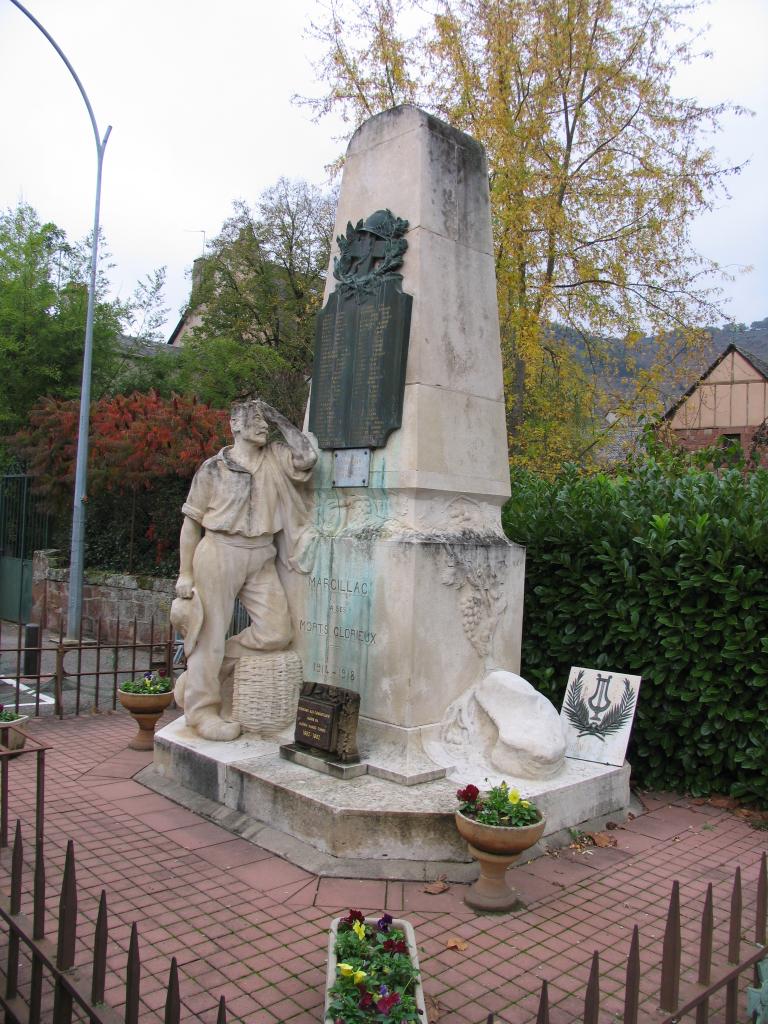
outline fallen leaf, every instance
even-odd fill
[[[595,846],[599,848],[607,848],[617,846],[617,839],[604,832],[591,832],[587,834],[591,839]]]
[[[441,894],[449,889],[449,884],[447,883],[445,875],[441,875],[435,880],[425,885],[422,891],[428,894]]]
[[[709,801],[710,805],[716,808],[727,809],[735,809],[738,805],[738,801],[732,797],[719,795],[715,795],[710,797]]]
[[[459,951],[465,951],[468,947],[468,943],[465,941],[457,937],[450,937],[446,942],[446,949],[453,949]]]
[[[580,852],[587,846],[591,845],[591,840],[588,835],[588,834],[577,829],[569,829],[573,841],[569,844],[569,848],[574,850]]]
[[[444,1011],[444,1009],[437,998],[429,994],[425,994],[425,1005],[427,1010],[428,1024],[437,1024]]]

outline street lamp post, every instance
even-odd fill
[[[102,170],[105,149],[112,129],[110,124],[101,138],[91,104],[83,86],[68,58],[47,30],[18,0],[10,1],[35,25],[55,49],[75,81],[87,108],[93,130],[97,153],[97,172],[91,259],[83,360],[72,528],[67,623],[67,638],[78,639],[82,613],[82,593],[87,487],[87,469],[89,438],[89,415],[92,363],[94,310],[96,287]]]

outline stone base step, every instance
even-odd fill
[[[140,781],[228,829],[313,872],[328,876],[427,880],[443,873],[452,881],[470,881],[477,872],[455,827],[456,783],[441,779],[407,787],[369,774],[341,780],[279,757],[279,744],[285,737],[266,740],[247,734],[234,742],[222,743],[200,739],[180,718],[156,734],[154,764],[143,772]],[[623,820],[629,808],[629,764],[620,768],[569,760],[559,778],[539,781],[507,779],[540,807],[547,819],[547,833],[530,856],[571,842],[570,828],[597,829],[608,819]]]

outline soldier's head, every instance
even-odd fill
[[[230,426],[235,440],[239,438],[262,447],[267,444],[269,427],[263,413],[261,403],[257,400],[246,400],[233,404],[230,414]]]

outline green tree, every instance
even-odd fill
[[[17,208],[0,214],[0,435],[8,435],[24,423],[30,408],[42,394],[74,397],[79,391],[87,298],[87,287],[83,280],[80,248],[68,244],[64,232],[51,223],[41,223],[32,207],[22,203]],[[100,300],[96,305],[94,321],[94,388],[98,392],[114,371],[116,355],[115,342],[120,325],[116,309]]]
[[[720,268],[696,253],[689,238],[692,220],[724,194],[727,175],[739,169],[719,166],[706,136],[717,127],[725,104],[708,107],[673,93],[674,70],[691,59],[695,42],[680,23],[692,4],[650,0],[439,0],[332,0],[327,19],[312,26],[326,50],[316,69],[327,91],[310,102],[318,116],[336,109],[354,128],[371,115],[396,103],[415,102],[482,141],[489,157],[499,301],[512,452],[517,461],[560,463],[569,453],[577,454],[595,424],[601,401],[639,411],[657,400],[659,382],[675,357],[697,343],[700,327],[722,319],[715,295],[705,281]],[[612,358],[615,338],[622,342],[621,370],[632,377],[633,389],[616,388],[617,369]],[[654,336],[654,357],[649,366],[637,348],[648,335]],[[553,419],[563,428],[549,431]]]
[[[263,193],[254,211],[244,201],[235,202],[233,213],[208,247],[192,292],[190,306],[202,319],[185,342],[168,382],[184,394],[196,394],[205,403],[224,408],[237,396],[254,390],[295,421],[301,419],[306,398],[306,380],[312,364],[315,314],[321,304],[332,233],[335,198],[306,183],[282,179]]]
[[[53,223],[42,223],[33,208],[22,202],[17,208],[0,213],[0,437],[7,437],[26,423],[30,409],[42,395],[66,399],[79,396],[88,292],[89,241],[69,243],[64,232]],[[102,246],[94,315],[92,392],[95,398],[115,388],[134,347],[151,340],[156,334],[162,313],[163,269],[147,276],[127,302],[108,299],[107,254]],[[132,332],[130,343],[123,338],[125,330]]]

